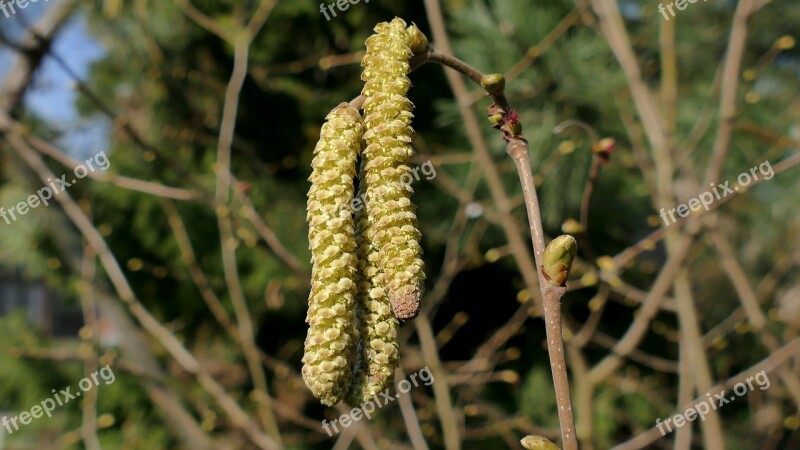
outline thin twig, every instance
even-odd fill
[[[489,190],[501,214],[503,228],[525,283],[532,292],[538,292],[538,271],[519,232],[516,222],[511,214],[511,205],[495,163],[492,158],[480,129],[476,114],[469,106],[469,93],[461,77],[454,72],[444,71],[453,92],[465,123],[468,139],[474,151],[479,166],[484,173]],[[425,0],[424,4],[431,28],[434,43],[446,53],[452,53],[444,22],[444,17],[438,0]],[[460,439],[457,434],[448,432],[448,430],[458,430],[453,426],[446,426],[445,431],[445,449],[454,450],[459,448]],[[513,323],[514,330],[518,330],[528,316],[530,305],[522,305],[514,316],[517,320]],[[473,359],[475,363],[485,365],[485,359]],[[451,410],[453,405],[447,405]],[[509,329],[513,327],[503,327]]]
[[[427,450],[429,449],[420,425],[419,419],[410,396],[406,395],[400,395],[398,400],[402,416],[412,445],[415,450]],[[396,371],[395,384],[399,383],[406,377],[404,372],[401,368]]]
[[[691,359],[688,355],[688,348],[689,344],[688,340],[682,337],[679,342],[679,374],[677,404],[674,406],[677,408],[691,400],[695,390],[695,383],[692,374],[692,363]],[[681,427],[676,430],[675,443],[674,450],[690,450],[693,431],[693,427]]]
[[[231,182],[230,161],[240,93],[247,73],[249,46],[257,29],[248,29],[239,32],[234,44],[234,64],[225,95],[217,152],[216,181],[215,201],[218,206],[215,211],[217,216],[220,235],[220,242],[224,275],[233,307],[241,340],[242,347],[255,390],[259,398],[257,403],[263,427],[275,442],[281,447],[281,436],[271,404],[272,400],[268,390],[265,372],[260,360],[255,342],[255,335],[253,322],[239,278],[235,249],[237,245],[228,208]],[[262,21],[267,17],[258,17]]]
[[[176,4],[186,16],[198,25],[213,34],[219,37],[224,41],[228,42],[232,42],[234,38],[232,32],[226,29],[216,21],[198,9],[188,0],[175,0]]]
[[[596,259],[596,255],[589,241],[588,234],[588,217],[593,191],[603,163],[600,158],[592,152],[592,161],[589,173],[585,182],[580,207],[580,230],[581,246],[588,259],[592,261]],[[572,126],[576,126],[582,128],[590,135],[592,142],[592,149],[593,151],[600,141],[599,136],[593,128],[584,122],[579,120],[567,120],[556,126],[553,131],[556,134],[560,134],[568,128]]]
[[[561,426],[562,443],[564,450],[577,450],[578,446],[567,371],[562,334],[561,300],[566,291],[565,287],[553,286],[546,282],[541,271],[538,271],[543,303],[548,350],[555,390],[559,419]],[[508,143],[507,152],[515,162],[522,185],[533,241],[534,254],[538,267],[542,267],[545,247],[540,210],[529,159],[527,142],[521,139],[513,139]]]
[[[675,294],[682,339],[686,346],[686,352],[681,354],[681,358],[688,357],[692,368],[691,373],[695,380],[694,384],[698,394],[709,392],[713,383],[713,376],[705,349],[702,345],[702,339],[700,327],[700,320],[695,305],[694,297],[687,269],[683,268],[678,271],[674,284]],[[715,409],[709,413],[701,423],[703,443],[705,448],[725,448],[724,439],[719,415]]]
[[[426,313],[423,310],[414,322],[425,360],[429,363],[430,369],[437,382],[432,385],[434,393],[436,409],[439,414],[447,449],[457,449],[461,447],[455,413],[451,401],[449,387],[446,381],[446,373],[439,357],[432,328]]]
[[[287,250],[276,234],[266,223],[256,209],[251,199],[245,193],[242,183],[236,179],[233,175],[230,175],[233,185],[233,193],[237,201],[241,204],[243,211],[245,217],[277,257],[287,264],[296,273],[305,275],[309,272],[302,263]]]
[[[524,72],[539,56],[543,54],[562,36],[572,27],[577,23],[580,16],[589,6],[589,0],[581,0],[541,41],[534,46],[530,47],[521,60],[509,69],[505,74],[507,82],[511,82]]]
[[[92,343],[92,352],[84,361],[84,373],[87,378],[98,370],[98,358],[95,345],[98,341],[98,334],[100,329],[97,325],[97,311],[94,293],[94,280],[96,276],[96,256],[90,245],[84,245],[81,275],[83,283],[80,297],[80,301],[84,319],[85,328],[90,334],[88,341]],[[89,389],[82,400],[82,418],[81,437],[87,450],[102,450],[97,435],[97,407],[98,389]]]
[[[739,80],[748,29],[747,20],[762,4],[757,0],[743,0],[738,3],[734,16],[732,28],[726,51],[725,63],[722,70],[721,93],[719,112],[719,123],[710,161],[706,172],[704,185],[718,180],[722,170],[727,153],[729,149],[736,116],[736,104]]]
[[[200,193],[190,190],[168,186],[158,183],[137,179],[102,171],[88,171],[88,177],[103,182],[108,182],[121,188],[165,198],[184,201],[200,199]],[[20,123],[16,121],[11,121],[12,127],[12,132],[17,132],[36,150],[51,157],[69,169],[74,171],[81,163],[68,156],[67,154],[48,142],[32,134]]]
[[[225,329],[233,332],[234,335],[238,336],[228,313],[225,309],[221,301],[211,287],[207,277],[199,265],[187,231],[183,221],[174,204],[170,200],[162,200],[162,205],[173,233],[184,263],[187,267],[190,276],[217,322]]]
[[[541,271],[536,270],[543,301],[548,348],[556,396],[559,419],[561,424],[562,444],[565,450],[574,450],[578,448],[567,373],[562,334],[561,299],[566,291],[565,287],[553,286],[546,282]],[[533,252],[537,267],[542,266],[545,247],[544,234],[542,229],[540,209],[529,158],[527,142],[520,136],[507,137],[507,152],[514,162],[518,172],[526,205],[533,244]],[[454,69],[480,85],[484,76],[481,72],[453,56],[432,49],[427,53],[430,60]],[[511,107],[503,94],[494,94],[493,99],[506,115],[512,111]]]

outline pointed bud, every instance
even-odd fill
[[[522,126],[517,111],[512,109],[504,116],[504,122],[500,129],[509,137],[515,138],[520,136],[522,132]]]
[[[499,128],[503,123],[504,119],[504,115],[501,113],[496,113],[494,114],[490,114],[488,117],[492,127]]]
[[[500,129],[505,122],[505,117],[506,111],[501,107],[495,103],[492,103],[487,109],[487,115],[491,124],[492,124],[493,128]]]
[[[495,96],[504,94],[505,84],[505,79],[503,75],[498,73],[484,75],[481,79],[481,85],[490,95]]]
[[[525,449],[532,450],[560,450],[559,447],[547,439],[543,437],[534,435],[529,435],[524,438],[520,441],[522,445]]]
[[[424,53],[427,51],[429,42],[428,43],[428,39],[412,21],[411,25],[407,27],[406,31],[409,38],[408,45],[414,55],[419,55]]]
[[[610,155],[614,152],[615,146],[615,140],[612,138],[604,138],[593,144],[592,148],[592,152],[597,155],[605,162],[609,161]]]
[[[577,252],[577,242],[572,236],[566,235],[561,235],[550,242],[544,253],[542,270],[545,277],[551,285],[558,286],[563,286],[568,276],[572,263]]]

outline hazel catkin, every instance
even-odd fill
[[[360,405],[389,387],[392,381],[398,364],[399,350],[397,335],[399,324],[393,313],[384,285],[384,276],[378,266],[379,252],[372,242],[373,230],[368,221],[368,211],[371,207],[371,203],[366,203],[363,209],[356,209],[356,240],[358,256],[356,311],[356,319],[358,334],[358,342],[353,373],[353,383],[347,396],[347,402],[353,406]],[[365,181],[362,169],[360,179],[359,198],[365,194]]]
[[[373,245],[378,249],[378,265],[382,272],[384,285],[395,315],[400,320],[412,319],[418,314],[424,286],[424,265],[421,258],[420,233],[418,229],[415,208],[411,201],[412,188],[402,180],[411,175],[411,169],[408,164],[414,151],[410,144],[413,131],[411,127],[412,105],[406,95],[410,86],[408,61],[412,54],[409,31],[402,19],[396,18],[390,22],[378,24],[373,35],[367,39],[362,75],[365,85],[361,94],[366,98],[363,105],[366,148],[363,153],[365,159],[367,200],[371,206],[367,212],[373,235]]]
[[[303,359],[302,376],[309,389],[324,405],[333,406],[341,400],[349,388],[351,381],[351,370],[355,340],[354,309],[357,261],[355,250],[354,224],[350,206],[353,197],[355,166],[360,149],[363,131],[360,113],[347,103],[342,103],[329,113],[323,126],[312,164],[311,187],[308,193],[307,218],[309,226],[309,245],[312,256],[311,290],[306,321],[309,325]]]

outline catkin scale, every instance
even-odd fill
[[[357,110],[346,103],[342,103],[329,113],[321,130],[320,139],[314,151],[315,156],[312,162],[311,188],[308,193],[307,220],[309,224],[309,245],[312,255],[312,282],[306,321],[309,325],[303,359],[302,376],[309,389],[325,405],[332,406],[339,402],[349,389],[356,333],[354,321],[354,305],[357,288],[356,281],[357,259],[355,252],[354,224],[350,207],[354,187],[355,165],[360,149],[363,132],[361,117]]]
[[[413,319],[418,313],[424,285],[424,267],[421,257],[420,234],[417,227],[415,209],[410,200],[413,189],[403,182],[403,176],[411,171],[408,163],[414,152],[410,144],[413,131],[410,125],[412,104],[406,96],[411,84],[407,76],[409,69],[408,60],[412,55],[409,32],[404,21],[397,18],[390,22],[378,24],[375,28],[376,33],[366,40],[367,50],[363,62],[362,80],[366,82],[361,94],[366,97],[363,107],[365,113],[364,122],[366,147],[363,152],[365,159],[366,196],[371,206],[367,212],[374,245],[378,250],[378,264],[383,276],[382,280],[396,317],[401,320]]]

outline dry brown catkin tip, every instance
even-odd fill
[[[358,273],[357,278],[358,290],[356,298],[356,320],[358,331],[358,343],[353,374],[353,383],[347,396],[347,402],[352,406],[360,405],[387,389],[391,383],[398,364],[399,350],[397,335],[399,324],[393,313],[387,294],[383,286],[383,275],[378,267],[378,251],[371,241],[372,231],[367,217],[370,204],[366,203],[364,209],[356,208],[356,240],[358,255]],[[365,182],[363,169],[360,174],[359,199],[365,194]]]
[[[309,389],[324,405],[333,406],[341,400],[350,386],[352,354],[355,343],[354,305],[356,290],[356,265],[354,226],[350,205],[353,195],[356,160],[359,154],[363,130],[360,116],[357,110],[343,102],[329,113],[321,130],[320,139],[314,151],[315,156],[312,162],[311,188],[308,193],[307,219],[309,226],[309,244],[312,256],[311,290],[306,321],[309,325],[303,360],[302,376]]]
[[[365,83],[362,93],[366,99],[364,103],[365,148],[366,172],[367,200],[371,206],[367,212],[373,235],[373,244],[378,250],[378,263],[383,275],[383,282],[396,317],[401,320],[413,319],[418,314],[424,286],[424,265],[421,258],[420,233],[417,226],[415,208],[411,201],[412,188],[403,182],[404,176],[411,176],[411,169],[408,164],[414,151],[410,144],[413,131],[410,126],[412,105],[406,96],[410,86],[408,61],[412,54],[408,31],[403,20],[396,18],[390,22],[378,24],[373,35],[366,40],[367,51],[362,63],[363,67],[362,79]]]

